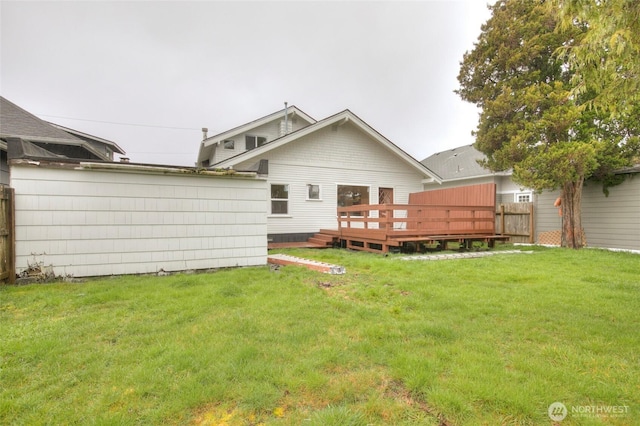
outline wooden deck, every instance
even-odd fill
[[[321,230],[322,234],[330,235],[342,243],[346,248],[380,253],[385,253],[394,248],[406,248],[412,246],[414,250],[419,249],[421,245],[429,246],[433,245],[441,249],[446,248],[448,243],[454,242],[459,244],[461,249],[471,249],[474,242],[482,242],[493,248],[496,241],[508,241],[510,237],[495,234],[495,206],[462,206],[407,204],[385,204],[381,205],[362,205],[338,208],[338,230]]]

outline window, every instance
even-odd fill
[[[515,193],[514,196],[514,201],[520,203],[532,202],[532,196],[531,192],[525,192],[521,193]]]
[[[288,205],[289,185],[285,184],[271,184],[271,214],[275,214],[284,215],[288,214]]]
[[[229,150],[233,150],[235,149],[235,145],[234,140],[225,140],[224,139],[223,144],[224,149]]]
[[[246,150],[251,150],[263,145],[266,143],[266,137],[252,136],[247,135],[246,137],[245,135]]]
[[[369,186],[338,185],[337,203],[339,207],[346,207],[356,205],[369,205]]]
[[[308,184],[307,187],[307,200],[319,200],[321,199],[320,192],[320,185],[312,184]]]

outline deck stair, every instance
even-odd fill
[[[339,240],[339,235],[337,231],[333,230],[321,230],[313,236],[307,240],[308,243],[324,247],[331,247]]]

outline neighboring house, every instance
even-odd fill
[[[7,164],[7,139],[16,138],[22,141],[20,145],[23,152],[43,158],[64,158],[97,161],[113,161],[113,153],[124,154],[126,153],[114,142],[51,123],[46,122],[4,98],[0,96],[0,184],[9,184],[9,172]]]
[[[294,106],[201,141],[197,165],[214,169],[254,170],[266,176],[269,189],[267,228],[270,240],[276,242],[305,240],[321,229],[337,229],[337,207],[362,204],[393,203],[407,203],[410,193],[422,191],[425,182],[440,182],[440,177],[391,142],[348,109],[318,122]]]
[[[496,203],[519,202],[533,202],[533,191],[516,184],[511,179],[512,171],[498,172],[493,172],[481,166],[478,162],[485,158],[484,154],[479,151],[472,145],[467,145],[436,153],[420,162],[442,178],[442,184],[438,186],[438,189],[486,183],[496,183]],[[424,190],[434,189],[432,184],[426,184]]]
[[[534,203],[534,236],[537,243],[560,244],[560,235],[563,221],[553,203],[560,195],[560,190],[537,193],[529,189],[521,187],[511,179],[511,171],[496,173],[489,171],[477,163],[486,157],[471,145],[461,147],[437,153],[423,160],[423,164],[438,174],[442,179],[442,183],[436,189],[482,183],[496,183],[496,203],[530,202]],[[640,250],[640,165],[616,172],[629,176],[622,184],[609,188],[609,197],[603,194],[601,183],[590,181],[585,182],[582,200],[582,221],[586,236],[588,246],[634,250]],[[425,190],[435,189],[433,184],[425,184]]]

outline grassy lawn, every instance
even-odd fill
[[[346,266],[347,275],[329,276],[290,265],[273,272],[267,267],[225,270],[210,274],[122,277],[78,283],[62,283],[0,288],[0,424],[36,424],[351,425],[445,425],[553,424],[546,410],[551,403],[562,402],[569,409],[563,425],[640,425],[640,255],[592,250],[575,251],[538,248],[531,254],[507,254],[475,259],[406,262],[397,257],[335,250],[288,250],[283,252]],[[601,412],[616,406],[616,415]]]

